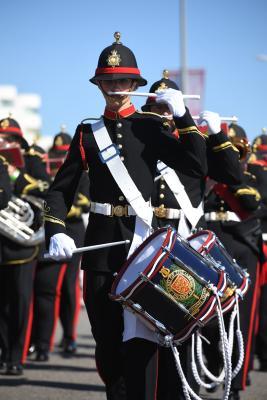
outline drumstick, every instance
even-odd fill
[[[89,246],[77,248],[73,250],[73,254],[76,253],[80,253],[88,251],[95,250],[103,248],[115,246],[119,245],[126,244],[130,243],[130,240],[127,240],[123,241],[113,242],[101,244]],[[45,253],[44,256],[44,258],[51,258],[50,254],[49,253]]]
[[[235,116],[230,117],[226,117],[220,116],[221,121],[230,122],[237,122],[238,120],[239,119]],[[200,116],[198,115],[191,117],[195,120],[201,119],[200,118]]]
[[[112,92],[111,91],[107,93],[110,95],[122,95],[133,96],[150,97],[156,98],[158,95],[157,93],[141,92],[126,92],[124,91]],[[200,99],[200,95],[183,95],[183,98],[186,99],[195,99],[199,100]]]

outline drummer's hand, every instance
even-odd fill
[[[200,113],[200,117],[198,121],[199,125],[200,124],[204,121],[207,123],[208,129],[208,135],[213,135],[219,133],[221,130],[221,122],[220,115],[217,113],[209,111],[204,111]]]
[[[73,239],[67,235],[63,233],[59,233],[54,235],[53,235],[50,240],[49,250],[49,254],[51,258],[55,260],[59,260],[69,258],[71,258],[76,247],[75,243]]]
[[[167,90],[157,92],[156,102],[159,103],[167,103],[168,106],[172,114],[177,117],[182,117],[185,113],[186,111],[184,103],[183,96],[181,91],[170,88],[166,89]]]

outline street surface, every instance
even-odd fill
[[[103,384],[98,375],[96,370],[94,358],[94,341],[92,337],[89,323],[84,308],[81,313],[78,334],[78,350],[76,355],[71,358],[63,358],[60,352],[60,348],[56,346],[48,362],[40,362],[28,361],[24,373],[23,377],[8,377],[4,375],[0,375],[0,400],[105,400],[106,398]],[[240,400],[267,400],[267,373],[259,372],[256,370],[251,373],[251,379],[252,383],[242,395]],[[210,400],[218,400],[222,398],[220,392],[213,394],[207,394],[203,391],[202,398]],[[60,342],[61,334],[61,328],[58,326],[56,338],[56,343]],[[255,370],[257,367],[257,359],[255,365]]]

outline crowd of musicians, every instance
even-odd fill
[[[184,104],[183,97],[176,83],[170,80],[167,73],[150,87],[150,93],[157,93],[158,97],[148,97],[140,111],[136,110],[130,96],[112,96],[108,92],[133,91],[147,83],[140,73],[133,52],[120,42],[120,36],[116,34],[114,43],[101,53],[95,75],[90,81],[100,89],[106,102],[106,107],[99,125],[92,125],[90,119],[80,122],[73,138],[63,130],[55,136],[50,148],[44,150],[36,144],[28,144],[19,122],[10,115],[0,120],[0,373],[15,376],[23,375],[23,368],[28,359],[38,362],[48,361],[54,345],[55,330],[59,319],[62,326],[61,350],[63,355],[74,356],[77,349],[76,337],[82,290],[84,302],[96,344],[96,366],[106,388],[107,400],[186,399],[170,349],[157,343],[137,319],[133,321],[121,305],[111,300],[109,296],[114,277],[128,257],[129,245],[73,254],[75,248],[126,239],[131,240],[133,252],[147,236],[140,234],[138,243],[138,230],[151,225],[154,230],[171,225],[184,239],[200,229],[207,229],[215,233],[233,259],[250,275],[249,291],[239,303],[241,328],[244,341],[244,362],[239,372],[232,381],[229,399],[239,400],[247,385],[253,385],[249,373],[254,368],[254,358],[258,356],[260,371],[267,371],[267,136],[264,131],[250,143],[244,129],[236,123],[222,123],[219,113],[203,111],[196,122]],[[202,328],[202,335],[209,339],[209,344],[204,341],[204,352],[207,365],[214,374],[219,374],[222,368],[218,330],[215,321]],[[192,373],[191,362],[191,341],[189,339],[180,346],[180,355],[186,379],[198,394],[199,388]],[[137,207],[123,186],[129,177],[141,194],[141,201]],[[158,161],[171,168],[175,176],[173,180],[162,173]],[[114,170],[108,164],[116,158],[120,160]],[[138,209],[143,205],[153,212],[149,221],[149,213]],[[127,174],[126,179],[115,178],[124,174],[124,166]],[[175,179],[179,181],[180,189],[175,190]],[[107,131],[112,144],[104,139]],[[117,145],[115,156],[112,152],[113,144]],[[233,350],[233,360],[239,356]],[[81,280],[81,267],[83,271],[83,284]],[[89,214],[89,224],[84,218]],[[44,256],[49,251],[50,259]]]

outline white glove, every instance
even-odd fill
[[[209,111],[204,111],[200,113],[200,117],[198,121],[199,125],[200,124],[204,121],[207,123],[208,129],[208,135],[213,135],[219,133],[221,130],[221,122],[220,115],[217,113]]]
[[[180,117],[184,115],[186,111],[184,103],[183,96],[181,91],[170,88],[166,89],[167,90],[157,92],[156,102],[159,103],[166,103],[168,106],[173,116]]]
[[[53,260],[59,260],[67,258],[71,258],[73,254],[73,250],[77,248],[73,239],[67,235],[63,233],[59,233],[54,235],[53,235],[50,240],[49,250],[49,254]]]

